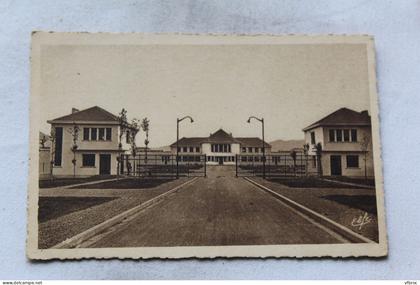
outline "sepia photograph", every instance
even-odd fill
[[[33,32],[32,37],[30,122],[30,157],[27,256],[32,259],[126,258],[303,257],[378,257],[387,255],[387,247],[375,64],[374,40],[369,36],[280,36],[260,35],[248,36],[210,35],[53,33]]]

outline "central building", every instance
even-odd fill
[[[178,152],[181,162],[196,161],[200,157],[197,155],[206,155],[207,164],[212,165],[231,165],[235,164],[236,155],[241,155],[246,156],[249,161],[251,160],[256,162],[260,162],[263,152],[263,141],[257,137],[233,137],[231,133],[227,133],[222,129],[219,130],[211,134],[207,137],[184,137],[170,146],[172,154],[177,154],[177,144],[178,146]],[[271,153],[271,145],[265,142],[264,144],[266,156]]]

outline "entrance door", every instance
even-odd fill
[[[218,159],[219,165],[223,165],[223,157],[218,157]]]
[[[339,155],[332,155],[331,154],[330,159],[331,175],[342,175],[342,169],[341,160],[341,156]]]
[[[111,165],[111,155],[109,154],[100,154],[99,170],[99,174],[102,175],[110,175]]]

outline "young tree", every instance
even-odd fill
[[[122,166],[121,168],[122,158],[122,136],[126,133],[126,129],[128,125],[127,120],[127,112],[123,107],[122,109],[118,116],[119,128],[119,146],[118,144],[119,150],[119,155],[117,158],[117,173],[119,176]]]
[[[297,154],[295,150],[292,150],[290,153],[291,158],[292,156],[293,164],[293,170],[295,176],[296,174],[296,162]]]
[[[369,151],[371,141],[369,136],[365,135],[364,135],[360,143],[362,152],[363,152],[364,158],[363,157],[364,163],[364,170],[365,182],[367,179],[367,155]]]
[[[123,107],[121,111],[119,114],[118,118],[120,130],[119,135],[119,148],[121,151],[122,147],[122,137],[123,135],[126,131],[128,126],[127,117],[127,112]]]
[[[51,142],[50,153],[50,177],[51,181],[54,179],[53,174],[53,170],[55,158],[55,148],[56,134],[55,127],[51,127],[50,138]]]
[[[305,175],[308,175],[308,158],[309,144],[307,143],[303,145],[303,150],[305,158]]]
[[[148,134],[149,136],[150,123],[149,119],[147,117],[143,119],[141,125],[142,130],[145,132],[146,136],[146,138],[144,142],[145,144],[145,160],[147,164],[147,153],[149,141],[149,139]]]
[[[135,118],[133,118],[131,123],[131,127],[129,133],[129,139],[131,150],[131,152],[134,158],[136,155],[136,136],[139,131],[139,120]]]
[[[46,135],[40,134],[39,141],[39,142],[41,146],[41,148],[45,148],[45,143],[48,141],[48,137]]]
[[[135,118],[133,118],[130,126],[127,132],[128,136],[129,136],[128,141],[129,139],[131,153],[133,157],[133,162],[132,166],[131,164],[127,164],[127,168],[130,165],[130,171],[132,170],[134,175],[135,175],[138,171],[140,175],[139,168],[137,171],[136,169],[137,165],[136,164],[136,152],[137,148],[136,143],[136,136],[139,131],[139,121]]]
[[[321,162],[322,147],[321,143],[317,143],[315,147],[317,160],[317,167],[318,175],[321,176],[323,175],[322,170],[322,160]]]
[[[73,158],[72,162],[73,166],[73,178],[77,177],[76,176],[76,161],[77,163],[76,156],[76,152],[78,148],[77,142],[79,137],[80,127],[74,122],[73,121],[73,126],[68,131],[72,136],[73,145],[71,146],[71,150],[73,153]]]

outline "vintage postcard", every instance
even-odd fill
[[[127,258],[302,257],[333,257],[386,256],[388,251],[385,223],[377,90],[376,86],[374,42],[371,36],[169,35],[62,33],[33,32],[32,36],[30,120],[30,158],[27,255],[31,259]]]

